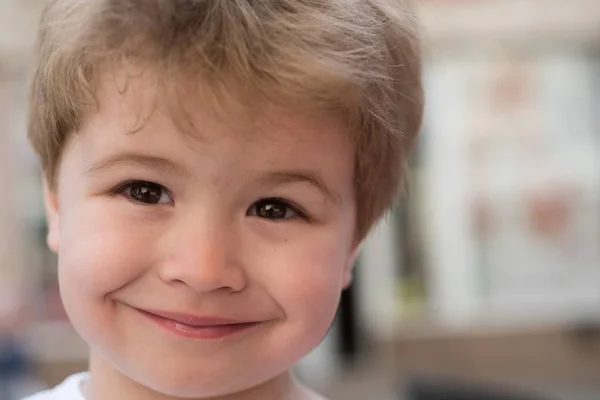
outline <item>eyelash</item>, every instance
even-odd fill
[[[168,189],[161,185],[153,182],[140,180],[130,180],[122,183],[110,191],[110,194],[115,196],[120,195],[124,197],[135,204],[146,206],[165,205],[162,203],[153,203],[145,202],[137,200],[127,193],[128,190],[132,189],[135,185],[158,188],[160,190],[170,197],[169,205],[174,205],[174,202],[172,194]]]
[[[174,205],[174,202],[172,194],[168,189],[161,185],[153,182],[140,180],[130,180],[122,183],[110,191],[110,195],[115,196],[119,195],[124,197],[133,203],[144,206]],[[262,218],[256,213],[255,217],[272,221],[277,222],[300,219],[308,222],[312,222],[311,218],[308,215],[301,207],[287,200],[276,197],[272,197],[270,198],[262,198],[252,204],[247,210],[246,215],[251,215],[251,210],[253,211],[261,204],[278,204],[286,208],[294,214],[292,217],[286,218]],[[151,203],[137,200],[127,193],[127,191],[132,189],[135,185],[153,187],[163,191],[171,198],[170,203]]]
[[[269,198],[263,198],[255,202],[248,208],[247,215],[258,206],[262,203],[263,204],[275,204],[277,203],[285,207],[294,214],[292,217],[279,219],[277,218],[262,218],[268,220],[275,222],[283,222],[289,220],[295,220],[299,219],[308,222],[312,222],[312,220],[304,210],[300,207],[294,204],[287,200],[280,198],[274,197]],[[261,218],[257,215],[256,216],[257,218]]]

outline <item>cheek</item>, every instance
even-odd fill
[[[101,202],[90,202],[84,206],[69,208],[69,213],[61,216],[61,225],[59,261],[59,282],[62,301],[72,324],[79,333],[88,342],[101,346],[115,347],[120,340],[116,335],[118,322],[110,306],[106,301],[108,294],[128,284],[144,273],[150,264],[152,241],[147,231],[136,229],[136,224],[130,218],[110,212],[109,205]]]
[[[152,248],[148,231],[135,229],[135,223],[129,219],[110,212],[110,205],[102,202],[91,203],[79,209],[72,209],[70,213],[61,219],[61,231],[59,261],[59,274],[61,286],[61,290],[67,294],[73,290],[86,295],[81,298],[102,296],[126,284],[140,274],[148,264],[148,259],[151,255]]]
[[[327,330],[336,311],[342,288],[345,269],[349,255],[339,241],[340,235],[313,235],[309,238],[287,244],[275,250],[270,250],[271,254],[262,256],[262,260],[270,260],[264,264],[267,269],[264,273],[267,290],[283,310],[289,321],[295,324],[304,325],[308,324],[315,332]]]

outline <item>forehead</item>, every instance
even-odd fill
[[[193,142],[208,143],[214,136],[214,132],[232,135],[238,140],[248,141],[293,142],[297,144],[309,142],[329,136],[334,136],[337,141],[349,143],[352,139],[346,116],[341,112],[329,110],[310,109],[305,103],[292,104],[281,102],[268,101],[231,88],[216,88],[185,77],[178,77],[167,79],[147,71],[139,73],[118,72],[103,75],[97,80],[96,93],[98,109],[90,114],[86,121],[94,120],[94,116],[107,117],[124,132],[131,133],[143,130],[147,124],[166,123],[172,124],[175,129]]]
[[[98,109],[89,115],[78,136],[80,159],[92,162],[121,153],[136,154],[165,157],[185,163],[190,170],[205,169],[208,163],[220,172],[214,175],[233,177],[237,173],[262,173],[269,169],[310,170],[321,175],[330,175],[331,180],[352,181],[354,173],[355,146],[347,132],[343,119],[331,114],[310,113],[279,106],[257,103],[257,107],[251,108],[232,102],[215,104],[198,95],[195,91],[178,91],[176,96],[150,75],[138,75],[122,81],[108,76],[99,81],[96,94]]]

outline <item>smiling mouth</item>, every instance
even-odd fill
[[[205,316],[195,316],[184,314],[136,309],[134,309],[142,315],[169,332],[181,337],[192,339],[209,341],[214,340],[220,340],[240,335],[251,331],[260,326],[264,325],[267,321],[239,321],[219,317]]]

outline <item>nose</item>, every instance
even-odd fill
[[[161,280],[171,285],[184,285],[199,293],[207,293],[217,291],[237,292],[245,289],[247,278],[239,254],[239,234],[228,224],[211,221],[190,218],[180,224],[184,227],[178,230],[174,229],[167,246],[166,256],[159,270]]]

